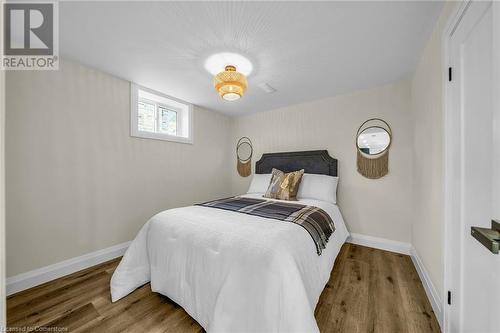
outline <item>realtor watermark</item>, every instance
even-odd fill
[[[55,1],[9,1],[3,3],[3,12],[2,35],[3,42],[1,46],[1,61],[0,68],[7,70],[57,70],[59,62],[58,9],[58,3]]]

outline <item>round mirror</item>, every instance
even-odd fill
[[[252,147],[250,143],[248,142],[241,142],[237,147],[237,156],[240,161],[244,162],[249,160],[252,156]]]
[[[365,129],[358,135],[357,142],[357,146],[360,151],[365,154],[370,155],[377,155],[383,153],[389,146],[391,142],[391,137],[387,130],[381,127],[373,126]]]

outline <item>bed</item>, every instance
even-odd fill
[[[301,198],[297,203],[322,208],[334,220],[335,230],[320,256],[316,251],[315,246],[307,232],[296,225],[272,219],[202,206],[193,206],[166,210],[152,217],[142,228],[126,252],[111,279],[111,293],[113,303],[147,282],[151,282],[152,291],[165,295],[181,306],[209,332],[319,332],[314,316],[314,311],[320,295],[328,280],[335,260],[342,246],[349,235],[339,209],[335,204],[319,200]],[[256,164],[256,174],[268,174],[274,167],[286,172],[302,169],[311,174],[337,176],[337,162],[325,151],[313,151],[264,154]],[[242,196],[262,199],[262,193],[253,193]]]

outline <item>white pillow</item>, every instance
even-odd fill
[[[269,184],[271,180],[272,174],[254,174],[249,188],[247,192],[248,194],[253,193],[264,193],[267,191]]]
[[[328,176],[329,175],[309,174],[305,173],[302,178],[297,195],[297,199],[314,199],[328,202],[336,204],[336,194],[338,182],[338,177]]]

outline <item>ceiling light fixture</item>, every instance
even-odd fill
[[[217,74],[214,78],[214,85],[216,90],[223,99],[229,101],[234,101],[242,97],[248,86],[247,81],[245,75],[241,73],[236,71],[236,67],[233,65],[226,65],[224,71]]]

